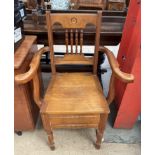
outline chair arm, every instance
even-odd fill
[[[131,74],[125,73],[120,70],[119,67],[118,61],[116,59],[113,53],[108,49],[104,47],[100,47],[99,50],[100,51],[106,54],[107,57],[112,70],[112,73],[110,81],[108,94],[107,98],[106,98],[109,105],[112,103],[115,97],[115,77],[126,83],[130,83],[134,81],[134,76]]]
[[[41,107],[42,106],[44,102],[40,95],[40,80],[38,74],[38,69],[40,62],[41,55],[45,52],[49,51],[49,48],[48,47],[44,47],[40,49],[34,56],[31,62],[29,71],[25,73],[21,74],[15,76],[15,82],[18,84],[24,84],[31,80],[32,80],[33,86],[33,97],[35,102],[40,109]]]
[[[49,47],[45,47],[41,48],[37,53],[36,52],[30,64],[30,68],[26,73],[20,74],[15,76],[15,82],[18,84],[24,84],[28,82],[32,79],[34,75],[37,71],[40,63],[40,59],[43,53],[47,52],[48,50],[49,52]]]
[[[126,83],[130,83],[134,81],[134,75],[132,74],[130,74],[123,72],[120,70],[118,62],[113,53],[108,49],[104,47],[100,47],[99,50],[100,51],[106,54],[107,57],[110,65],[115,77],[116,77],[122,81]]]

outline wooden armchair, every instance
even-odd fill
[[[53,133],[53,129],[58,128],[96,128],[96,135],[97,139],[95,145],[98,150],[101,144],[101,141],[107,120],[109,112],[109,104],[113,101],[115,93],[114,90],[114,79],[117,78],[125,82],[133,82],[134,76],[120,71],[118,63],[113,54],[108,49],[103,47],[99,47],[100,34],[101,18],[102,14],[100,11],[96,14],[73,13],[71,14],[66,13],[58,14],[47,12],[46,14],[48,33],[49,47],[45,47],[39,50],[35,55],[30,65],[30,70],[26,73],[15,76],[15,81],[19,84],[23,84],[31,80],[33,81],[33,92],[34,98],[36,103],[40,109],[42,119],[44,128],[47,133],[50,147],[53,149],[55,148],[54,143]],[[99,50],[106,54],[110,63],[113,72],[112,74],[109,92],[107,99],[103,96],[103,91],[97,76],[97,70],[98,56]],[[52,78],[50,82],[46,92],[44,98],[40,98],[40,94],[39,81],[37,72],[39,65],[41,56],[45,51],[50,51],[51,64],[52,72]],[[85,57],[82,50],[83,42],[83,29],[90,23],[96,26],[96,30],[95,47],[94,56],[90,58]],[[60,23],[65,30],[66,53],[63,57],[59,58],[54,56],[53,35],[52,27],[56,23]],[[92,65],[93,69],[93,72],[87,72],[59,73],[55,70],[57,65],[70,65],[74,65],[81,64],[88,65]],[[73,44],[75,41],[75,51],[73,51]],[[78,43],[80,47],[80,51],[78,51]],[[70,44],[70,50],[68,49]]]

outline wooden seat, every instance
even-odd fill
[[[45,113],[54,114],[82,114],[109,113],[109,108],[106,100],[104,96],[103,97],[103,92],[100,86],[100,84],[97,77],[91,73],[59,73],[50,81],[44,100],[47,104],[46,108]]]
[[[43,123],[44,128],[48,136],[48,141],[51,149],[55,149],[53,131],[56,128],[96,128],[96,141],[95,146],[98,150],[101,145],[101,139],[102,139],[108,116],[108,114],[110,111],[108,106],[113,100],[115,95],[114,82],[116,77],[124,82],[133,82],[134,76],[120,71],[118,63],[113,54],[113,53],[106,48],[102,47],[99,47],[100,35],[100,31],[102,12],[99,11],[96,13],[89,14],[85,13],[53,13],[47,12],[46,14],[48,33],[49,47],[45,47],[39,50],[35,55],[30,65],[29,71],[23,74],[16,75],[15,80],[18,84],[22,84],[26,83],[31,80],[33,81],[33,93],[34,99],[36,103],[40,109],[41,116]],[[98,55],[99,51],[104,52],[107,56],[112,69],[112,74],[110,82],[108,97],[105,99],[102,88],[97,76]],[[43,99],[40,95],[40,87],[39,82],[38,71],[41,55],[47,51],[50,51],[52,78],[50,82],[47,90]],[[87,24],[93,24],[96,28],[95,45],[94,54],[90,59],[84,56],[82,47],[83,45],[83,30]],[[53,25],[58,22],[65,30],[66,54],[61,58],[56,57],[54,54],[53,31]],[[91,65],[93,72],[91,73],[83,72],[85,73],[58,73],[56,69],[56,65],[78,65],[82,64]],[[78,45],[81,48],[78,52]],[[75,51],[73,51],[73,46],[75,46]],[[70,47],[70,52],[69,49],[69,45]]]

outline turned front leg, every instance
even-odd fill
[[[48,139],[49,145],[52,150],[55,150],[54,139],[53,135],[53,131],[49,132],[46,134],[48,135]]]
[[[98,127],[98,129],[96,131],[96,137],[97,139],[95,145],[96,149],[100,149],[103,135],[104,133],[105,128],[108,116],[108,114],[100,114],[100,121]]]
[[[54,142],[53,131],[51,128],[49,119],[48,115],[42,114],[41,115],[41,116],[44,128],[47,134],[48,138],[48,142],[51,149],[54,150],[55,148]]]

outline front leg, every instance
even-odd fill
[[[51,150],[55,150],[54,139],[53,135],[53,131],[47,133],[48,137],[49,147],[50,145]]]
[[[98,127],[98,129],[96,131],[96,137],[97,139],[95,145],[96,149],[100,149],[103,135],[104,133],[105,128],[108,116],[108,114],[100,114],[100,121]]]
[[[49,119],[47,114],[41,114],[42,122],[43,122],[44,130],[46,131],[48,138],[48,142],[51,149],[51,150],[55,150],[54,139],[53,134],[53,130],[51,128]]]

